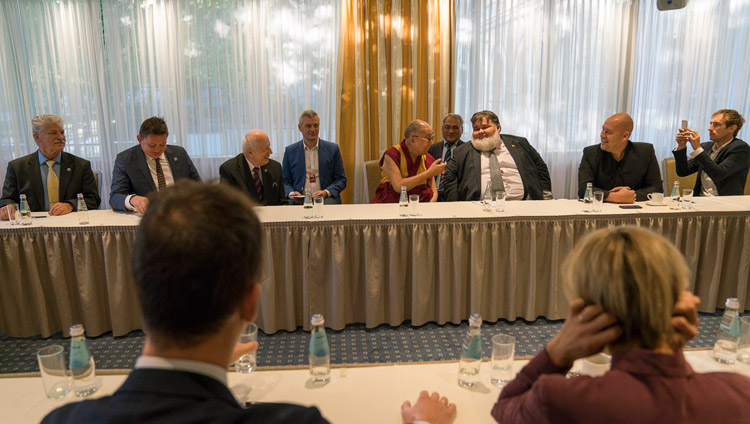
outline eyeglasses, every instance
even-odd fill
[[[462,127],[458,126],[454,126],[444,125],[443,127],[444,131],[457,131],[461,130]]]
[[[425,140],[429,142],[433,141],[433,140],[435,136],[436,135],[432,134],[428,137],[425,137],[413,135],[413,137],[420,138]]]

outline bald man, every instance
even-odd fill
[[[272,153],[269,137],[261,130],[251,130],[244,136],[242,144],[242,153],[233,158],[226,161],[220,167],[220,181],[232,186],[247,194],[258,203],[265,206],[286,204],[285,199],[281,163],[269,158]]]
[[[603,191],[605,201],[615,203],[633,203],[637,201],[646,201],[650,192],[663,192],[660,170],[653,146],[648,143],[633,142],[629,140],[633,127],[633,120],[627,113],[618,113],[608,118],[602,126],[599,145],[588,146],[584,150],[578,173],[579,197],[583,197],[588,183],[592,183],[595,191]]]

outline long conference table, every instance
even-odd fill
[[[368,327],[387,325],[459,322],[477,311],[487,321],[501,319],[561,319],[567,315],[567,303],[559,278],[561,262],[577,241],[595,229],[624,225],[635,225],[651,229],[670,239],[686,257],[692,273],[690,288],[702,298],[701,311],[712,312],[729,297],[739,297],[743,309],[750,309],[750,196],[696,198],[692,209],[678,210],[641,203],[642,209],[623,209],[607,203],[600,213],[582,212],[583,204],[575,200],[523,201],[507,202],[504,212],[485,212],[477,202],[419,204],[418,216],[400,217],[397,205],[325,205],[322,218],[304,219],[302,206],[257,207],[263,230],[263,267],[261,299],[257,323],[266,333],[308,327],[311,314],[324,313],[327,326],[338,330],[351,323],[363,323]],[[89,212],[90,224],[79,226],[76,213],[54,218],[36,212],[30,226],[12,226],[7,221],[0,223],[0,333],[18,337],[64,333],[73,323],[82,323],[90,336],[112,331],[115,337],[143,327],[131,271],[130,258],[139,216],[105,210]]]
[[[490,412],[500,393],[500,389],[490,384],[490,365],[487,361],[481,365],[478,385],[471,389],[462,388],[456,383],[457,361],[448,363],[391,365],[350,368],[333,368],[331,381],[322,387],[310,384],[308,369],[258,371],[251,374],[228,373],[228,385],[240,402],[286,402],[318,407],[324,417],[332,423],[359,423],[366,424],[401,423],[400,406],[405,400],[415,402],[421,390],[436,391],[457,405],[457,416],[454,424],[489,424],[495,422]],[[48,400],[43,393],[41,377],[0,378],[0,407],[3,417],[0,421],[17,424],[38,423],[50,411],[64,404],[81,400],[70,394],[59,400]],[[734,365],[721,365],[710,358],[709,350],[685,352],[687,360],[696,372],[733,372],[750,376],[750,366],[738,362]],[[102,377],[103,387],[92,397],[99,397],[113,393],[125,381],[126,375],[107,375]],[[512,365],[516,373],[529,361],[518,360]],[[581,372],[580,360],[570,371]]]

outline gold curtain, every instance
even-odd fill
[[[348,180],[347,189],[341,194],[344,203],[365,203],[369,201],[363,181],[362,165],[365,161],[378,159],[385,149],[400,142],[406,125],[414,119],[422,119],[431,124],[438,141],[442,115],[453,111],[455,76],[455,8],[453,0],[410,1],[406,0],[342,0],[344,4],[340,33],[337,92],[341,94],[338,109],[337,138],[341,151]]]

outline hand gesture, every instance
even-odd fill
[[[434,424],[449,424],[454,421],[456,414],[456,406],[448,401],[447,397],[442,397],[435,391],[431,395],[426,391],[422,391],[419,396],[416,403],[412,406],[409,401],[405,401],[401,407],[403,423],[412,423],[416,421],[425,421]]]
[[[439,175],[440,175],[444,172],[447,165],[447,163],[443,163],[441,159],[436,159],[430,166],[428,170],[429,174],[433,177]]]

